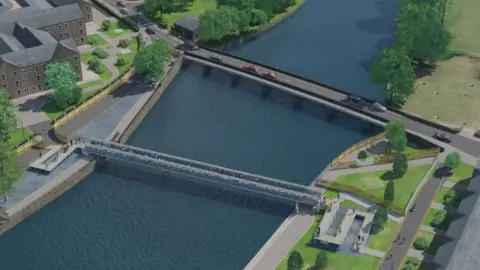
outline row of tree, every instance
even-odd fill
[[[223,39],[228,36],[237,36],[241,33],[247,31],[253,27],[264,26],[268,24],[270,18],[276,14],[283,12],[290,6],[295,5],[295,0],[219,0],[217,9],[213,10],[209,10],[200,15],[200,21],[198,37],[203,41],[218,41]]]
[[[377,56],[370,70],[370,80],[376,84],[386,84],[385,93],[385,98],[394,105],[402,105],[413,92],[415,76],[414,65],[432,65],[439,60],[446,54],[448,46],[452,38],[451,34],[446,28],[443,22],[447,4],[447,0],[426,0],[422,1],[408,0],[400,0],[399,11],[396,18],[397,23],[395,43],[390,47],[384,49]]]
[[[151,16],[156,16],[156,15],[158,11],[162,17],[164,13],[178,12],[185,9],[195,1],[193,0],[145,0],[144,3],[144,9],[147,14]]]
[[[304,261],[302,255],[297,251],[293,251],[289,256],[288,260],[287,261],[287,269],[290,270],[300,270],[304,269]],[[320,251],[322,252],[317,253],[317,255],[313,266],[311,266],[307,269],[316,270],[322,270],[327,268],[328,264],[328,258],[326,254],[327,253]]]

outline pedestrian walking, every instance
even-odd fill
[[[354,206],[352,210],[353,210],[353,213],[355,213],[356,209]]]
[[[403,236],[401,241],[400,244],[403,244],[405,240],[405,237]]]
[[[340,200],[340,193],[337,193],[337,199]]]

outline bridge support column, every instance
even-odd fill
[[[211,75],[212,68],[208,66],[204,66],[203,69],[203,76],[204,76],[206,77]]]
[[[295,204],[295,213],[298,214],[299,212],[299,206],[297,201]]]
[[[327,117],[327,121],[329,121],[333,120],[337,117],[339,112],[337,110],[333,109],[328,109]]]
[[[266,98],[270,95],[271,91],[271,87],[266,85],[262,85],[262,98]]]
[[[239,83],[241,78],[239,77],[241,76],[236,75],[232,75],[231,80],[231,87],[236,87]]]
[[[300,110],[303,106],[302,99],[298,97],[295,97],[295,99],[294,103],[293,108],[295,111]]]

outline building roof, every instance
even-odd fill
[[[78,4],[72,4],[53,8],[45,9],[41,9],[34,7],[27,7],[9,11],[2,13],[2,16],[0,16],[0,31],[2,31],[2,25],[14,22],[20,22],[32,27],[37,28],[41,28],[50,26],[83,18],[83,14]]]
[[[41,9],[48,9],[53,7],[50,4],[44,0],[15,0],[20,6],[24,8],[27,7],[33,7]]]
[[[11,9],[13,6],[11,2],[9,1],[11,0],[0,0],[0,13],[4,12]]]
[[[480,249],[480,219],[480,171],[476,169],[467,189],[466,196],[462,201],[457,210],[457,214],[453,216],[453,220],[448,229],[445,235],[446,241],[441,245],[436,254],[433,261],[435,269],[449,270],[466,269],[476,269],[480,263],[480,256],[478,256]],[[479,167],[477,163],[477,168]]]
[[[174,24],[181,27],[185,29],[187,29],[193,32],[197,31],[198,28],[200,23],[200,20],[197,18],[196,17],[184,16],[175,22]]]

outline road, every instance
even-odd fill
[[[277,81],[302,89],[313,94],[318,95],[343,103],[348,100],[348,95],[338,92],[321,85],[312,83],[283,73],[274,68],[270,69],[261,67],[257,67],[257,72],[260,74],[267,71],[273,72],[277,74]],[[369,110],[368,106],[365,103],[365,106],[356,107],[358,108],[382,118],[386,122],[390,120],[400,120],[404,122],[409,130],[423,135],[435,143],[440,144],[441,143],[431,138],[434,133],[443,131],[433,126],[428,125],[406,117],[395,112],[388,110],[385,112],[377,112]],[[464,152],[476,157],[480,156],[480,143],[472,139],[455,134],[451,134],[452,138],[450,145]],[[243,69],[244,66],[251,64],[248,60],[243,60],[218,54],[218,56],[222,58],[220,65],[225,64],[232,67]],[[215,54],[215,52],[200,49],[202,50],[192,51],[191,53],[207,58]],[[212,60],[206,60],[212,63],[220,64]],[[249,74],[248,70],[243,72]],[[268,82],[272,80],[264,80]]]

